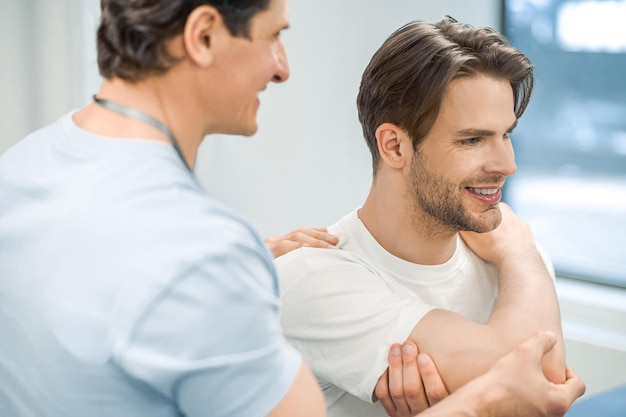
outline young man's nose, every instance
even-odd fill
[[[517,166],[515,162],[514,151],[510,141],[500,142],[491,149],[489,160],[484,169],[488,172],[498,173],[505,176],[513,175],[517,171]]]

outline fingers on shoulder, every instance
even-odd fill
[[[301,227],[287,234],[285,237],[290,240],[307,244],[307,246],[326,248],[331,247],[337,244],[339,240],[338,237],[327,232],[326,228],[307,228]]]

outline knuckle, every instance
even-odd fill
[[[554,416],[561,416],[565,415],[568,410],[569,410],[570,406],[569,402],[563,400],[552,404],[549,408],[549,415]]]
[[[277,250],[280,251],[285,249],[286,247],[286,243],[284,242],[276,242],[278,243],[274,243],[270,246],[272,246],[273,250]]]
[[[416,387],[413,387],[409,388],[405,388],[404,392],[404,396],[409,400],[417,400],[421,398],[422,391],[416,388]]]
[[[384,385],[379,384],[379,385],[376,386],[374,391],[376,396],[379,400],[384,400],[388,398],[388,391]]]
[[[442,387],[439,387],[429,392],[429,397],[432,401],[437,402],[443,399],[448,396],[448,394],[446,390]]]
[[[401,387],[390,387],[389,392],[390,396],[395,400],[405,399],[404,398],[404,393]]]

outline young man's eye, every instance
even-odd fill
[[[479,143],[481,138],[477,137],[473,138],[470,138],[461,140],[460,142],[462,145],[466,145],[470,146]]]

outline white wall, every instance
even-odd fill
[[[344,0],[291,1],[292,25],[284,37],[292,69],[291,79],[285,84],[272,86],[261,96],[260,129],[254,138],[208,138],[203,145],[199,155],[197,173],[202,183],[217,196],[233,206],[249,220],[265,235],[283,233],[299,226],[329,225],[343,214],[357,207],[365,199],[371,180],[370,155],[362,135],[356,112],[356,98],[361,75],[373,53],[394,30],[414,19],[439,19],[446,14],[475,25],[499,26],[499,0],[466,1]]]
[[[94,46],[95,34],[95,21],[99,7],[98,0],[0,0],[0,55],[2,59],[0,66],[0,125],[2,129],[0,140],[0,153],[31,131],[54,121],[64,113],[83,104],[98,85]]]
[[[261,97],[260,130],[254,138],[209,137],[202,146],[199,156],[197,174],[203,186],[247,217],[264,235],[282,233],[301,225],[327,225],[362,202],[368,190],[371,176],[370,158],[357,120],[355,102],[361,74],[372,54],[393,30],[413,19],[438,19],[446,14],[472,24],[498,27],[500,12],[498,0],[322,0],[311,1],[291,0],[292,28],[284,34],[292,71],[291,79],[285,84],[271,86]],[[99,80],[95,63],[95,25],[99,7],[99,0],[0,0],[0,98],[0,153],[28,132],[51,122],[70,109],[84,105],[98,88]],[[626,292],[593,288],[559,279],[558,285],[562,306],[569,362],[588,383],[588,395],[626,381],[626,311]]]

